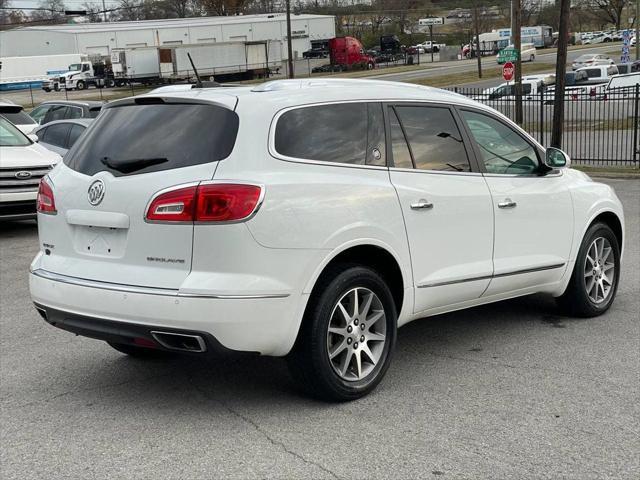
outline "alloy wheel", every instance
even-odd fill
[[[588,296],[591,301],[596,304],[600,304],[607,300],[611,293],[614,285],[615,280],[616,270],[612,248],[610,243],[605,237],[598,237],[592,242],[587,251],[584,268],[584,276],[585,288]]]
[[[384,352],[386,340],[386,315],[381,300],[374,292],[366,288],[357,287],[350,290],[341,297],[333,309],[327,333],[327,349],[330,362],[336,374],[343,380],[352,381],[362,380],[372,372],[381,360]]]

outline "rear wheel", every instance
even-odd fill
[[[377,272],[362,266],[350,265],[327,272],[310,301],[296,345],[287,360],[292,375],[306,392],[313,396],[329,401],[345,401],[354,400],[371,392],[382,379],[389,365],[395,344],[397,327],[395,305],[389,288]]]
[[[591,317],[600,315],[607,311],[613,302],[616,294],[620,275],[620,251],[617,238],[609,226],[602,223],[596,223],[590,227],[586,234],[581,245],[570,281],[566,291],[558,300],[561,306],[570,314],[583,317]]]
[[[166,351],[152,348],[143,347],[127,344],[123,344],[117,343],[107,342],[110,346],[121,353],[134,357],[139,358],[160,358],[165,357],[171,355],[171,353]]]

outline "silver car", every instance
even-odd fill
[[[84,132],[94,119],[87,118],[81,118],[79,119],[71,119],[54,121],[41,126],[34,131],[38,138],[38,143],[44,147],[59,154],[63,157]]]

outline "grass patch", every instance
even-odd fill
[[[457,86],[489,79],[498,78],[502,77],[500,65],[493,68],[483,68],[483,77],[479,78],[476,71],[471,72],[469,71],[430,77],[420,79],[410,80],[409,83],[435,87],[444,87]],[[527,63],[523,65],[523,75],[538,73],[555,69],[555,64],[547,63]]]

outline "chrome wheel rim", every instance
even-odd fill
[[[386,315],[382,303],[377,295],[367,288],[358,287],[350,290],[339,299],[332,311],[327,334],[327,349],[329,360],[335,372],[341,379],[349,381],[359,381],[370,375],[382,358],[386,341]]]
[[[616,272],[615,261],[610,243],[605,237],[598,237],[592,242],[587,251],[584,267],[584,282],[586,291],[589,298],[594,304],[600,304],[606,301],[611,294],[614,285]]]

